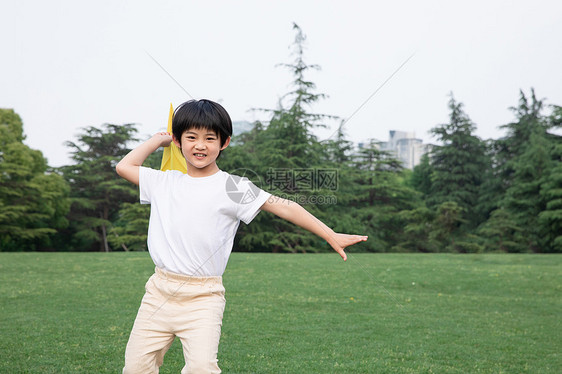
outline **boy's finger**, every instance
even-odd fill
[[[344,251],[342,250],[338,251],[338,252],[344,261],[348,260],[347,259],[347,257]]]
[[[368,237],[366,236],[356,236],[353,244],[355,244],[362,241],[366,241]]]

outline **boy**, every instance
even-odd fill
[[[335,233],[298,204],[272,196],[246,180],[221,171],[215,162],[220,153],[228,146],[232,132],[231,118],[222,106],[209,100],[191,100],[179,106],[174,115],[171,133],[159,132],[125,156],[116,167],[117,174],[140,187],[140,203],[152,204],[147,241],[150,255],[156,266],[155,271],[145,286],[146,290],[127,344],[123,373],[157,373],[163,361],[163,357],[177,335],[181,339],[186,364],[181,373],[220,373],[217,357],[225,300],[222,278],[232,247],[235,234],[241,219],[248,225],[261,210],[271,212],[322,237],[346,260],[345,247],[366,240],[367,236],[349,235]],[[177,171],[162,172],[141,166],[148,155],[162,146],[168,146],[172,141],[179,147],[187,163],[187,175]],[[252,191],[249,200],[234,199],[227,192],[226,185],[234,183],[242,186],[245,182]]]

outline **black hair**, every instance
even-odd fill
[[[181,139],[184,132],[193,128],[210,130],[216,133],[220,141],[221,147],[224,145],[228,137],[232,136],[232,122],[230,117],[226,110],[219,104],[210,100],[204,99],[199,100],[190,100],[179,105],[175,110],[172,123],[172,131],[174,136],[181,143]]]

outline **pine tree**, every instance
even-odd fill
[[[497,157],[498,167],[503,183],[504,195],[499,204],[500,208],[505,208],[513,219],[517,227],[518,240],[524,247],[524,251],[542,252],[549,249],[545,239],[551,235],[544,225],[544,217],[542,226],[538,216],[547,208],[547,200],[556,197],[543,191],[551,186],[550,175],[554,168],[556,156],[554,151],[553,145],[558,137],[552,135],[548,133],[549,128],[556,126],[555,121],[549,121],[547,117],[543,115],[544,101],[536,98],[535,92],[532,88],[530,99],[521,91],[518,106],[510,108],[516,116],[516,121],[503,126],[507,131],[507,136],[497,141]]]
[[[343,127],[345,120],[341,120],[340,126],[339,126],[334,134],[335,136],[322,141],[324,157],[326,163],[331,164],[336,167],[346,167],[351,166],[352,159],[352,155],[354,147],[353,142],[347,140]]]
[[[444,251],[451,252],[467,252],[463,249],[467,243],[458,239],[460,236],[458,232],[459,226],[466,221],[462,218],[464,215],[463,209],[460,205],[453,201],[447,201],[437,206],[435,217],[431,225],[431,229],[428,235],[429,245],[433,252],[440,252]]]
[[[541,252],[541,243],[542,231],[538,221],[538,216],[546,207],[543,199],[541,195],[541,186],[546,180],[550,171],[550,158],[548,141],[544,135],[535,133],[530,135],[529,143],[525,147],[525,151],[511,163],[513,170],[513,176],[510,185],[505,194],[502,204],[513,216],[522,233],[521,238],[524,242],[529,250],[536,252]]]
[[[545,252],[562,252],[562,137],[559,136],[554,138],[555,144],[553,144],[551,153],[553,165],[548,176],[543,179],[540,188],[540,194],[544,204],[543,210],[539,213],[538,222],[542,228],[544,249]]]
[[[503,191],[504,193],[511,184],[515,166],[518,157],[524,153],[532,134],[546,134],[549,127],[542,113],[544,106],[544,100],[538,100],[533,89],[531,87],[531,94],[529,99],[521,89],[518,106],[508,108],[515,114],[516,120],[505,125],[499,127],[508,131],[506,136],[497,140],[495,144],[495,154],[500,176],[503,182]]]
[[[481,139],[474,135],[475,126],[462,108],[462,103],[457,103],[452,95],[449,102],[450,116],[450,122],[436,127],[430,131],[444,144],[433,147],[430,158],[433,170],[431,188],[427,201],[430,207],[435,207],[445,202],[456,202],[463,212],[463,218],[472,228],[479,224],[473,211],[479,199],[479,189],[483,182],[483,171],[490,167],[489,160],[486,156],[485,147]]]
[[[324,211],[326,207],[307,203],[318,183],[317,169],[322,166],[325,158],[324,149],[312,131],[315,128],[325,126],[324,121],[333,118],[333,116],[312,113],[312,106],[327,95],[315,93],[315,84],[304,77],[308,71],[320,69],[318,65],[307,64],[304,59],[305,44],[306,38],[299,26],[294,23],[295,37],[292,47],[293,62],[279,65],[289,69],[293,76],[292,89],[280,99],[277,110],[262,110],[271,116],[269,121],[263,124],[257,122],[253,129],[225,151],[223,160],[219,160],[219,166],[227,171],[236,173],[243,169],[250,169],[258,175],[263,183],[260,187],[282,197],[299,202],[320,219],[324,219]],[[268,248],[273,251],[306,252],[322,250],[324,244],[315,235],[273,215],[259,215],[250,226],[240,226],[234,247],[240,247],[246,250],[261,250]]]
[[[324,121],[338,118],[330,115],[312,113],[312,106],[319,101],[326,98],[325,94],[315,93],[316,85],[305,78],[305,73],[311,70],[320,70],[319,65],[305,63],[304,56],[306,38],[298,24],[292,24],[296,34],[292,47],[293,63],[284,63],[277,65],[288,69],[293,74],[292,90],[284,95],[279,101],[277,110],[264,110],[272,115],[266,128],[256,140],[260,146],[256,150],[256,155],[270,168],[305,168],[317,165],[320,163],[323,150],[312,130],[321,127],[326,127]]]
[[[489,219],[492,212],[499,207],[504,194],[504,182],[501,173],[501,168],[497,161],[498,160],[497,149],[495,140],[490,139],[485,142],[486,156],[489,162],[489,167],[482,170],[483,181],[480,187],[478,199],[474,212],[478,222],[482,223]]]
[[[409,185],[422,194],[425,199],[430,195],[432,188],[432,181],[433,169],[431,165],[428,153],[421,156],[419,164],[415,166],[411,175],[409,179]]]
[[[372,233],[369,238],[369,242],[365,243],[364,248],[371,251],[388,251],[402,240],[404,221],[398,212],[418,208],[420,203],[419,196],[414,190],[407,185],[403,173],[402,163],[387,152],[379,150],[379,144],[371,139],[353,158],[351,178],[345,181],[355,193],[355,199],[348,203],[348,214],[352,214],[356,218],[354,230],[363,230],[360,232]]]
[[[487,252],[493,252],[498,251],[512,253],[524,252],[526,248],[525,244],[521,242],[521,233],[522,229],[516,224],[516,220],[508,210],[502,208],[498,208],[492,212],[488,220],[481,225],[477,230],[477,234],[484,239],[484,247]]]
[[[434,243],[430,243],[429,237],[433,227],[433,223],[435,219],[436,212],[427,208],[424,204],[417,208],[409,210],[404,210],[399,213],[399,217],[403,224],[402,236],[396,245],[392,249],[393,252],[410,252],[414,251],[425,252],[431,252],[440,250],[440,247],[435,248]]]

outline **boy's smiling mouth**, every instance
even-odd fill
[[[194,153],[194,156],[197,158],[202,158],[206,157],[206,154],[200,153]]]

